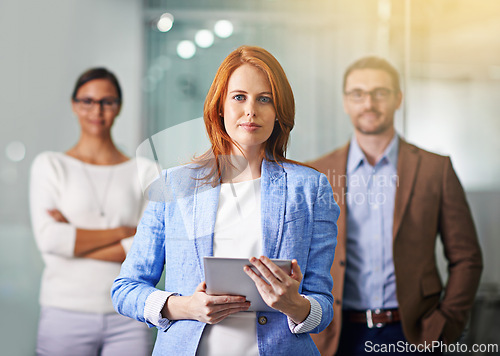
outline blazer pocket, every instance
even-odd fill
[[[300,209],[302,210],[298,210],[286,213],[284,219],[284,223],[292,222],[293,221],[306,217],[306,216],[308,213],[309,212],[305,209]]]
[[[423,297],[426,297],[441,293],[442,291],[442,286],[441,282],[437,276],[431,275],[426,275],[422,280],[421,284]]]
[[[424,342],[431,343],[440,339],[446,322],[446,319],[442,313],[436,308],[432,313],[423,319],[422,320],[422,336],[419,342],[424,343]]]

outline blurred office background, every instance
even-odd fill
[[[78,139],[78,126],[70,108],[70,94],[77,76],[88,67],[103,65],[115,72],[124,87],[124,105],[114,130],[115,141],[129,155],[135,155],[136,148],[148,137],[202,115],[204,97],[220,62],[233,49],[244,43],[264,46],[278,58],[288,75],[295,93],[297,114],[288,157],[299,160],[313,159],[348,141],[352,133],[351,125],[342,108],[341,82],[344,69],[354,60],[367,54],[377,54],[388,58],[402,73],[405,102],[397,117],[397,130],[409,141],[429,150],[450,156],[467,193],[476,223],[485,260],[485,267],[470,327],[463,342],[500,344],[500,260],[496,257],[500,250],[500,160],[500,139],[500,2],[496,0],[260,0],[246,1],[209,0],[0,0],[0,13],[0,355],[33,355],[39,309],[38,294],[42,263],[34,242],[29,219],[28,188],[30,164],[38,153],[45,150],[65,151]],[[443,279],[447,276],[439,245],[438,257]],[[177,139],[187,142],[199,140],[194,133]]]

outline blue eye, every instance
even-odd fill
[[[237,94],[239,95],[236,95],[232,98],[237,101],[241,101],[245,99],[245,96],[241,94]]]
[[[260,102],[264,103],[268,103],[272,102],[272,99],[271,98],[266,96],[263,96],[259,98]]]

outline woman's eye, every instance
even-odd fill
[[[245,99],[244,95],[243,95],[239,94],[241,95],[236,95],[232,98],[238,101],[241,101]]]
[[[264,103],[268,103],[272,102],[272,99],[270,97],[264,96],[259,98],[260,102]]]

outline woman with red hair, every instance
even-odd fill
[[[116,311],[160,329],[153,355],[240,355],[319,354],[308,333],[321,332],[333,318],[332,279],[330,273],[336,243],[338,208],[326,177],[311,168],[285,158],[286,149],[295,114],[293,93],[281,65],[270,53],[259,47],[242,46],[231,53],[220,65],[205,101],[204,118],[207,132],[211,142],[211,149],[191,164],[167,170],[150,193],[151,200],[138,228],[132,248],[112,288],[112,298]],[[266,280],[257,275],[250,267],[244,267],[245,272],[254,282],[262,298],[272,311],[247,311],[251,304],[242,296],[206,294],[203,261],[204,256],[249,258],[249,262]],[[272,262],[272,258],[293,260],[290,276]],[[156,287],[165,266],[165,291]]]

